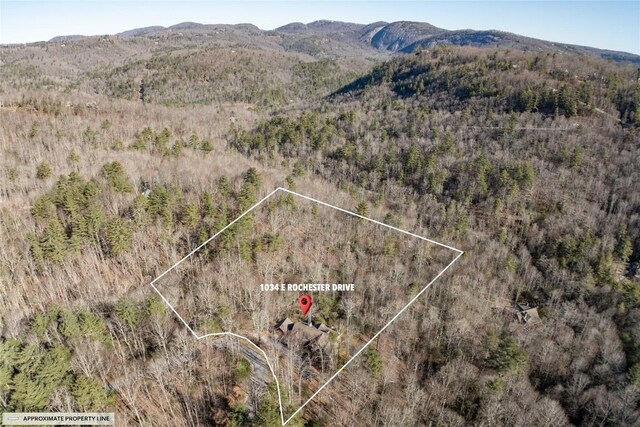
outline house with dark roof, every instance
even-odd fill
[[[317,324],[306,324],[302,322],[294,322],[288,317],[276,324],[275,329],[280,336],[280,341],[289,347],[297,345],[313,350],[319,349],[329,353],[332,344],[330,333],[334,331],[323,323]]]
[[[531,307],[527,304],[523,303],[517,303],[517,310],[516,315],[520,323],[529,324],[533,324],[537,323],[541,321],[539,314],[536,307]]]

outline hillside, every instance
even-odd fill
[[[489,49],[510,49],[559,55],[597,57],[633,64],[640,64],[640,56],[630,54],[549,42],[496,31],[444,30],[426,23],[410,22],[378,22],[367,25],[330,21],[316,21],[308,24],[292,23],[272,31],[264,31],[250,24],[226,25],[209,25],[187,22],[168,27],[154,26],[130,30],[114,35],[86,37],[82,36],[60,36],[49,41],[22,45],[8,45],[0,47],[4,100],[12,100],[11,88],[30,86],[45,86],[61,90],[80,89],[85,92],[132,100],[137,98],[140,82],[144,80],[154,96],[146,101],[168,105],[219,102],[248,102],[264,106],[274,104],[283,107],[332,92],[365,72],[377,62],[399,53],[409,54],[443,45],[479,47]]]
[[[410,426],[441,425],[632,426],[640,424],[640,93],[635,55],[620,63],[602,58],[610,53],[533,40],[498,32],[449,31],[421,23],[376,23],[369,25],[321,21],[263,31],[252,25],[205,25],[187,22],[170,28],[150,27],[104,37],[69,37],[48,42],[0,47],[0,153],[0,411],[115,411],[122,426],[278,426],[282,411],[293,416],[288,426]],[[314,293],[314,317],[305,319],[296,306],[298,293],[258,294],[260,283],[355,283],[357,293]],[[451,260],[443,252],[367,226],[364,217],[461,249],[465,254],[429,288],[431,278]],[[287,190],[242,218],[241,214],[280,187],[358,214],[338,222],[339,211],[292,196]],[[279,328],[288,318],[294,330],[325,337],[314,346]],[[364,349],[325,389],[320,387],[358,348]],[[164,273],[196,248],[203,249],[170,276]],[[299,414],[294,410],[317,391],[318,395]],[[200,335],[242,332],[244,338]],[[141,81],[145,86],[145,104],[138,98]]]

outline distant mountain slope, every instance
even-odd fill
[[[190,29],[202,28],[206,26],[205,25],[200,23],[192,22],[183,22],[169,27],[169,29],[177,30]]]
[[[446,30],[424,22],[401,21],[389,23],[381,21],[365,25],[335,21],[316,21],[308,24],[300,23],[291,23],[278,28],[274,31],[297,39],[293,46],[302,46],[301,40],[307,41],[306,50],[313,37],[321,36],[337,41],[350,43],[353,47],[370,48],[380,52],[395,52],[408,53],[442,44],[488,48],[507,48],[525,51],[545,51],[566,54],[574,54],[589,55],[617,61],[622,61],[640,64],[640,56],[628,53],[547,41],[496,30],[475,30],[471,29],[455,30]]]
[[[124,37],[129,37],[142,36],[160,31],[167,29],[162,26],[150,26],[148,27],[139,28],[126,31],[116,34],[117,36]]]
[[[640,55],[547,41],[495,30],[447,30],[422,22],[401,21],[395,22],[376,22],[367,25],[336,21],[320,20],[305,24],[297,22],[288,24],[271,31],[262,30],[252,24],[216,25],[185,22],[168,27],[154,26],[135,29],[118,33],[116,37],[138,37],[155,39],[155,43],[160,45],[168,38],[184,37],[185,41],[177,43],[190,46],[223,42],[232,45],[251,46],[303,53],[319,58],[348,57],[356,58],[385,56],[391,53],[408,53],[442,44],[488,48],[506,48],[527,51],[544,51],[552,53],[588,55],[640,65]],[[67,42],[91,38],[82,36],[55,36],[50,42]]]
[[[447,31],[427,37],[401,49],[402,53],[410,53],[421,49],[430,48],[436,45],[445,44],[460,46],[489,47],[500,48],[511,48],[526,51],[546,51],[567,54],[579,54],[595,56],[603,58],[640,64],[640,56],[628,53],[575,45],[551,42],[496,30],[481,31],[471,30],[459,30],[455,31]]]
[[[365,34],[361,37],[367,39],[373,48],[394,51],[401,50],[407,46],[427,37],[433,36],[438,34],[447,33],[447,30],[442,29],[426,23],[416,22],[401,21],[391,23],[380,28],[372,34]]]
[[[298,22],[288,24],[278,28],[274,31],[289,33],[326,33],[349,32],[357,31],[365,27],[365,25],[338,21],[323,20],[319,20],[306,24]]]
[[[87,36],[79,35],[66,35],[64,36],[56,36],[49,40],[51,42],[63,42],[81,39],[86,37]]]
[[[348,38],[351,43],[365,45],[381,51],[397,51],[417,41],[429,36],[447,31],[425,23],[420,22],[400,21],[391,23],[383,22],[377,22],[366,25],[334,21],[320,20],[307,24],[296,22],[277,28],[275,32],[301,36],[323,35],[341,39]]]

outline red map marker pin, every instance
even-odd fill
[[[303,295],[299,297],[298,302],[301,309],[304,315],[306,315],[313,303],[313,298],[309,295]]]

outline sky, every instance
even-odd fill
[[[130,29],[154,25],[168,26],[187,21],[209,24],[251,23],[263,29],[273,29],[290,22],[308,22],[323,19],[361,23],[406,20],[427,22],[438,27],[449,29],[501,30],[541,39],[622,51],[640,54],[640,0],[581,1],[577,0],[550,1],[546,0],[530,1],[516,0],[482,1],[311,1],[307,0],[289,1],[204,1],[102,0],[80,1],[58,1],[0,0],[0,43],[20,43],[47,40],[55,36],[76,34],[91,35],[112,34]]]

